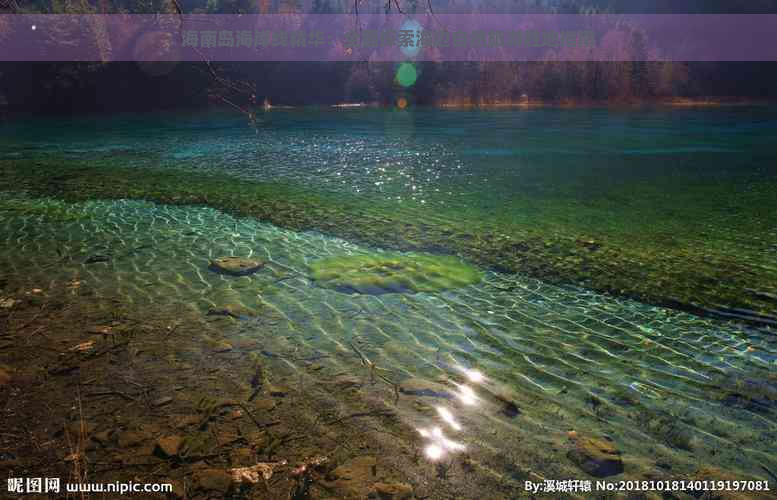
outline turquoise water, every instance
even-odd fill
[[[643,110],[629,111],[549,109],[526,112],[494,111],[394,111],[372,110],[346,111],[312,110],[276,111],[260,114],[257,130],[249,127],[243,116],[225,113],[128,115],[105,117],[22,121],[1,125],[2,158],[53,154],[75,158],[118,158],[135,165],[166,165],[212,172],[226,172],[248,179],[284,181],[353,193],[389,196],[406,201],[499,205],[518,195],[572,194],[582,199],[606,186],[660,179],[667,175],[689,178],[703,176],[729,181],[758,176],[777,177],[773,146],[777,124],[777,111],[770,108],[731,108],[716,110]]]
[[[129,304],[182,307],[204,314],[210,309],[235,304],[262,312],[226,332],[231,337],[261,339],[263,352],[330,356],[331,369],[359,370],[359,361],[348,346],[354,341],[397,382],[424,382],[447,396],[420,398],[453,414],[454,426],[444,412],[419,412],[412,398],[402,396],[397,404],[404,423],[423,431],[440,426],[488,469],[508,480],[516,463],[557,478],[581,476],[563,453],[568,431],[609,438],[622,452],[629,476],[643,477],[661,465],[682,474],[703,463],[764,478],[763,465],[777,471],[777,378],[777,338],[772,330],[712,320],[573,287],[552,285],[528,277],[487,271],[482,283],[440,293],[351,295],[319,287],[308,277],[308,263],[323,257],[380,251],[314,232],[297,233],[206,207],[173,207],[137,201],[92,201],[71,206],[55,200],[25,200],[21,194],[2,194],[4,206],[56,207],[61,217],[0,210],[0,264],[23,287],[83,282],[104,296],[118,295]],[[67,157],[78,159],[117,159],[136,166],[169,166],[349,193],[412,204],[493,211],[495,218],[540,218],[542,200],[576,196],[581,203],[606,188],[666,187],[681,179],[741,186],[777,177],[773,151],[777,114],[771,110],[740,110],[611,112],[595,110],[543,110],[536,112],[274,112],[263,115],[256,131],[239,116],[220,114],[161,115],[20,122],[2,127],[2,158]],[[777,260],[777,230],[773,214],[750,219],[728,209],[710,216],[708,230],[736,241],[738,233],[757,227],[765,239],[756,246],[766,263]],[[268,262],[267,269],[250,277],[230,278],[207,271],[209,259],[224,255],[258,257]],[[378,384],[367,390],[389,401],[393,397],[388,387]],[[87,256],[111,254],[110,263],[83,264]],[[563,216],[591,228],[602,221],[578,220],[574,211]],[[536,201],[536,212],[512,213],[517,199],[522,210]],[[504,411],[506,399],[518,406],[518,415]]]
[[[398,206],[425,209],[433,216],[455,221],[466,215],[477,220],[490,219],[504,225],[558,225],[592,237],[608,236],[625,243],[634,238],[687,240],[688,245],[709,245],[720,240],[718,251],[739,260],[753,260],[756,268],[773,260],[777,242],[776,161],[773,142],[777,139],[777,108],[741,108],[699,110],[669,109],[607,110],[603,109],[510,111],[283,110],[260,114],[257,129],[248,126],[244,117],[233,113],[126,114],[109,117],[22,120],[0,125],[0,159],[47,157],[114,162],[123,166],[166,167],[233,176],[243,179],[285,183],[312,190],[338,192],[365,199],[390,200]]]

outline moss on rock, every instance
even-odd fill
[[[231,256],[212,259],[208,267],[215,272],[235,276],[244,276],[253,274],[260,270],[265,265],[262,261],[251,259]]]
[[[381,254],[339,256],[317,260],[310,265],[312,278],[321,286],[349,293],[370,294],[432,292],[462,287],[479,282],[482,274],[475,268],[454,257],[417,254],[379,253]]]

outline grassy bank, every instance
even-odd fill
[[[587,203],[571,202],[561,194],[544,202],[536,217],[525,216],[530,201],[517,200],[510,210],[496,213],[479,209],[453,208],[444,212],[354,196],[300,189],[289,185],[252,182],[232,178],[161,169],[136,169],[106,164],[62,161],[14,161],[0,162],[4,190],[25,190],[33,195],[73,201],[92,199],[144,199],[160,203],[208,205],[237,215],[254,217],[294,231],[315,230],[354,241],[391,249],[456,254],[484,266],[507,272],[519,272],[550,282],[575,284],[652,303],[767,325],[777,326],[777,267],[766,253],[773,252],[772,206],[777,202],[773,184],[749,189],[735,208],[720,198],[726,186],[708,185],[680,191],[686,199],[669,201],[671,195],[664,192],[628,192],[614,188]],[[679,206],[693,197],[700,213],[715,209],[722,215],[731,210],[747,210],[747,215],[737,212],[731,221],[740,226],[723,231],[687,220],[689,213],[671,214],[672,203]],[[621,212],[612,209],[612,196],[621,196],[632,209]]]

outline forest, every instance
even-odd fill
[[[250,62],[209,64],[205,61],[156,64],[125,62],[103,63],[0,63],[0,108],[7,112],[86,112],[193,107],[229,102],[242,108],[263,101],[289,106],[347,103],[392,104],[401,96],[416,105],[453,106],[509,105],[522,102],[576,104],[634,104],[669,101],[773,100],[777,95],[773,82],[777,73],[775,63],[674,61],[670,62],[608,61],[568,62],[551,51],[546,60],[534,62],[417,62],[418,78],[413,88],[403,89],[395,80],[397,63],[375,62]],[[616,0],[523,0],[502,1],[444,0],[239,0],[65,0],[21,2],[12,0],[2,13],[90,14],[95,13],[309,13],[407,13],[431,11],[438,13],[561,13],[565,14],[682,13],[777,13],[777,0],[764,0],[744,2],[685,0],[680,1]],[[639,31],[625,24],[614,26],[596,50],[609,51],[607,43],[616,44],[629,58],[638,59],[649,49]],[[308,91],[311,77],[319,82],[316,93]]]

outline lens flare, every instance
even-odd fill
[[[447,438],[440,427],[435,427],[430,429],[418,429],[418,432],[425,438],[429,440],[429,442],[424,449],[425,456],[433,462],[442,458],[448,453],[454,453],[466,450],[466,445]]]
[[[404,22],[399,30],[406,31],[404,32],[410,31],[414,33],[420,33],[423,29],[419,22],[413,19],[409,19]],[[414,44],[406,46],[400,45],[400,50],[405,57],[411,58],[415,57],[419,53],[421,46]]]
[[[462,444],[443,437],[440,441],[444,448],[452,452],[463,451],[467,448]]]
[[[426,447],[424,451],[426,455],[430,460],[434,461],[438,460],[442,458],[444,454],[443,448],[436,444],[431,444]]]
[[[459,391],[457,395],[460,401],[464,404],[470,406],[474,406],[477,402],[477,398],[473,390],[469,386],[461,385],[459,387]]]
[[[484,376],[480,371],[476,370],[465,370],[465,373],[468,378],[474,383],[480,383],[484,381]]]
[[[409,87],[414,85],[417,79],[417,72],[414,64],[406,62],[402,62],[397,70],[396,76],[396,80],[401,86],[405,87]]]
[[[462,427],[456,420],[452,413],[446,408],[442,407],[437,407],[436,409],[441,418],[449,425],[455,430],[459,431]]]

